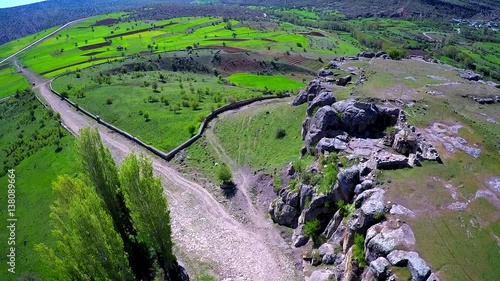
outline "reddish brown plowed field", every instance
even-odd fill
[[[104,52],[102,51],[97,51],[99,52],[95,52],[87,53],[80,56],[91,56],[96,55]]]
[[[39,74],[44,75],[53,72],[69,67],[80,65],[86,63],[90,62],[88,61],[84,61],[76,63],[68,65],[67,65],[63,67],[56,68]],[[113,56],[109,57],[97,58],[91,61],[92,62],[97,62],[99,61],[111,59],[119,57],[120,56]]]
[[[85,51],[95,49],[106,46],[110,46],[111,44],[112,43],[107,41],[105,42],[99,43],[85,46],[79,47],[80,50]]]
[[[107,26],[115,24],[119,22],[117,19],[113,19],[110,18],[106,19],[98,21],[94,24],[91,26]]]
[[[218,49],[223,51],[227,53],[239,53],[247,51],[244,49],[233,47],[222,46],[214,45],[208,45],[210,46],[206,46],[198,48],[196,49]]]
[[[123,36],[125,36],[140,33],[145,32],[156,29],[158,29],[172,25],[176,24],[178,23],[175,22],[171,23],[159,26],[153,28],[149,28],[141,29],[130,31],[124,33],[116,34],[104,37],[106,40]]]
[[[306,32],[308,33],[303,32],[305,33],[300,33],[298,34],[313,36],[321,37],[325,37],[325,35],[319,32]]]
[[[408,49],[406,50],[408,55],[411,56],[418,56],[427,57],[428,55],[428,53],[422,50],[412,49]]]
[[[209,39],[205,41],[227,41],[238,42],[247,41],[250,39],[246,39],[230,38],[212,38],[214,39]]]

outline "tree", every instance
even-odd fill
[[[232,183],[232,174],[228,166],[224,164],[221,164],[217,170],[217,178],[223,185]]]
[[[157,92],[158,90],[158,84],[155,80],[152,85],[152,88],[154,92]]]
[[[196,129],[195,125],[191,125],[188,127],[188,131],[191,136],[193,136],[195,133]]]
[[[124,161],[120,169],[120,179],[125,197],[126,203],[130,211],[133,222],[137,230],[138,237],[156,252],[158,260],[168,277],[167,280],[178,280],[179,274],[179,268],[172,250],[173,243],[171,237],[170,216],[166,200],[163,194],[163,190],[160,179],[154,176],[153,171],[152,162],[142,156],[139,160],[134,154],[130,154]]]
[[[53,234],[57,241],[56,250],[50,249],[45,244],[40,244],[35,247],[37,251],[41,253],[43,259],[53,270],[55,280],[134,280],[130,270],[122,239],[115,230],[111,216],[105,209],[102,201],[95,189],[82,180],[72,178],[68,176],[60,176],[53,186],[56,199],[51,208],[50,217],[54,227]]]
[[[121,191],[117,167],[111,156],[110,151],[103,145],[97,129],[85,128],[80,131],[80,136],[76,142],[80,171],[86,182],[94,186],[104,203],[104,207],[111,216],[114,228],[120,235],[124,243],[125,251],[129,254],[128,259],[137,280],[149,280],[152,263],[150,255],[144,245],[135,240],[136,234],[129,211],[125,204],[125,200]]]

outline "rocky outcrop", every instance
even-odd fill
[[[385,202],[384,197],[385,191],[380,188],[376,188],[369,190],[365,191],[357,196],[354,201],[355,206],[357,209],[351,217],[348,223],[349,227],[353,230],[365,230],[369,227],[383,219],[385,207]]]
[[[391,265],[387,259],[383,257],[380,257],[375,260],[371,262],[369,266],[369,270],[373,272],[375,277],[378,278],[375,280],[382,279],[383,279],[387,277],[391,274],[391,269],[390,267]]]
[[[318,155],[321,153],[337,151],[339,151],[347,149],[347,143],[343,138],[339,138],[335,137],[336,138],[322,138],[318,143],[316,146],[316,155]]]
[[[480,104],[489,104],[500,103],[500,96],[498,95],[494,96],[490,96],[482,97],[470,94],[466,94],[468,95],[462,95],[462,97],[471,99],[471,100]]]
[[[298,95],[293,102],[292,105],[297,106],[313,100],[320,92],[324,88],[320,79],[313,79],[308,85],[305,90],[301,90]]]
[[[318,72],[318,76],[323,77],[330,76],[334,74],[331,70],[323,69]]]
[[[310,146],[318,143],[322,138],[327,137],[334,137],[337,130],[340,126],[340,119],[337,112],[333,108],[329,106],[322,106],[310,120],[306,136],[305,137],[306,148],[309,149]]]
[[[270,215],[273,221],[279,224],[284,226],[293,227],[293,228],[297,226],[297,220],[300,214],[300,194],[298,191],[282,190],[279,197],[271,202],[269,209]]]
[[[418,253],[414,252],[409,252],[405,251],[395,250],[388,255],[387,258],[390,263],[395,266],[406,266],[410,272],[412,277],[412,281],[426,281],[431,274],[431,270],[424,260],[420,257]]]
[[[372,58],[376,56],[376,54],[374,52],[370,51],[364,51],[360,53],[359,52],[358,57],[368,58]]]
[[[360,172],[357,166],[353,166],[349,168],[342,170],[337,176],[337,181],[333,189],[333,192],[335,197],[335,201],[343,200],[345,202],[352,202],[354,194],[354,189],[357,184],[360,183]]]
[[[346,76],[342,77],[337,80],[336,84],[339,86],[346,86],[350,81],[351,83],[352,78],[351,74]]]
[[[308,116],[311,116],[313,112],[316,108],[328,105],[331,105],[336,102],[336,100],[333,95],[334,94],[330,91],[323,91],[313,99],[310,103],[306,111]]]
[[[333,271],[323,269],[321,270],[314,271],[308,279],[306,277],[306,281],[328,281],[335,280],[335,275]]]
[[[483,79],[483,76],[470,70],[465,70],[467,71],[463,71],[459,72],[459,76],[464,79],[474,81],[478,81]]]
[[[395,221],[386,221],[374,225],[368,229],[365,240],[366,258],[369,263],[379,257],[384,257],[395,250],[410,250],[414,248],[416,242],[414,234],[409,225]]]

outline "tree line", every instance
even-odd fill
[[[66,175],[59,176],[53,187],[56,199],[51,207],[50,217],[53,227],[53,234],[57,241],[55,248],[50,248],[43,244],[37,245],[36,249],[53,270],[52,280],[188,280],[183,268],[179,266],[172,250],[173,244],[171,237],[170,217],[167,204],[160,179],[154,176],[152,162],[143,156],[129,155],[118,169],[111,155],[110,151],[104,146],[96,129],[85,128],[81,130],[81,135],[76,141],[80,171],[77,177]]]

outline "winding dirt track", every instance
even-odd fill
[[[228,212],[205,188],[194,182],[187,180],[174,169],[165,161],[156,157],[144,149],[118,134],[113,132],[77,111],[50,91],[49,82],[44,81],[26,69],[20,69],[30,81],[35,83],[35,89],[53,110],[60,114],[63,125],[72,133],[78,135],[80,129],[90,126],[98,129],[104,143],[109,149],[117,162],[121,162],[130,152],[143,153],[152,159],[155,172],[161,177],[165,187],[165,193],[168,197],[171,214],[173,238],[177,248],[177,252],[188,265],[188,270],[192,272],[199,272],[199,268],[189,268],[207,264],[211,272],[223,280],[274,280],[279,281],[300,280],[297,274],[292,261],[285,252],[287,245],[279,237],[276,230],[271,230],[270,223],[263,217],[256,219],[256,214],[252,210],[252,228],[235,220]]]

